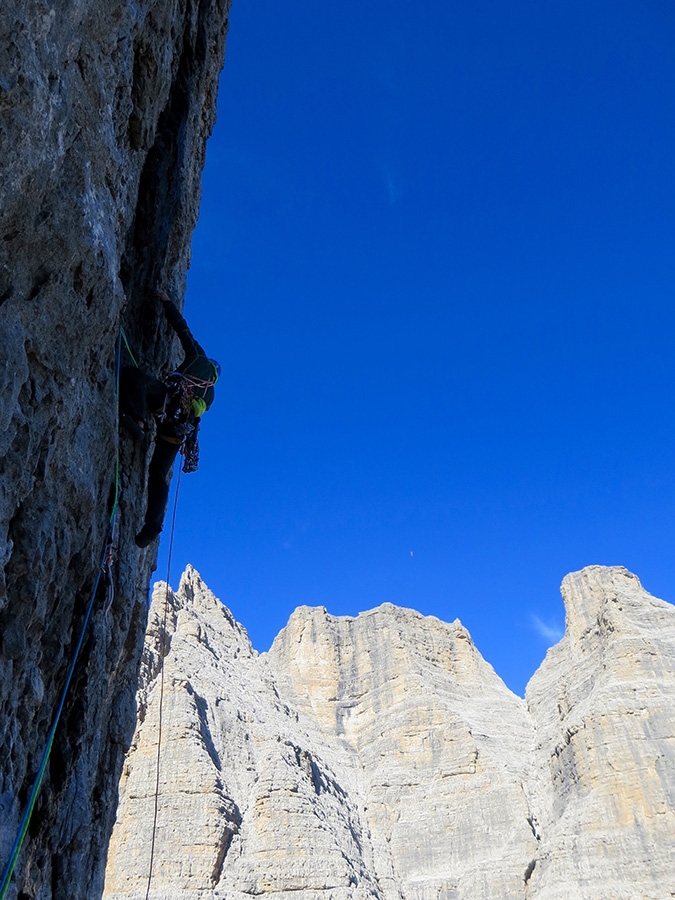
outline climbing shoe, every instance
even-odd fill
[[[156,539],[159,535],[158,531],[146,525],[144,525],[140,532],[136,535],[135,540],[136,545],[140,548],[145,548]]]
[[[123,412],[120,417],[120,422],[136,441],[145,437],[146,432],[144,423],[140,419],[138,420]]]

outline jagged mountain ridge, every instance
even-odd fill
[[[122,319],[138,362],[152,372],[169,372],[178,350],[152,296],[157,285],[169,289],[181,306],[192,234],[197,217],[206,140],[214,122],[218,77],[223,61],[229,0],[36,0],[0,2],[0,475],[0,874],[4,871],[44,748],[105,545],[119,447],[122,492],[114,571],[116,597],[107,616],[104,590],[99,595],[8,899],[96,900],[101,895],[108,839],[114,818],[119,773],[136,721],[134,701],[147,614],[146,598],[155,555],[137,550],[132,539],[143,519],[148,443],[134,446],[124,435],[118,444],[114,365],[125,292],[129,302]]]
[[[591,567],[566,577],[562,589],[567,611],[566,637],[549,652],[522,699],[512,694],[481,656],[459,621],[450,624],[387,604],[354,618],[329,616],[324,609],[298,608],[267,654],[255,653],[244,630],[189,567],[176,593],[159,584],[154,593],[138,703],[142,714],[124,769],[117,822],[111,843],[104,896],[110,900],[144,898],[147,879],[157,745],[159,652],[164,647],[165,698],[156,857],[151,896],[157,900],[241,900],[250,895],[340,900],[504,900],[661,900],[675,894],[670,854],[675,834],[675,607],[644,592],[635,576],[620,568]],[[169,615],[165,633],[160,619],[166,595]]]

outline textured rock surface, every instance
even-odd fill
[[[540,845],[530,883],[532,897],[569,898],[569,884],[574,884],[579,897],[663,900],[675,895],[675,675],[675,607],[644,592],[637,578],[624,569],[592,567],[566,577],[562,589],[567,611],[566,636],[551,650],[528,686],[527,698],[538,732],[536,756],[539,773],[536,783],[541,791]]]
[[[205,587],[194,570],[187,569],[177,595],[170,591],[166,635],[162,640],[163,586],[155,587],[139,694],[141,719],[124,767],[120,788],[120,815],[111,842],[104,897],[144,897],[150,857],[150,830],[153,818],[159,707],[158,656],[165,649],[163,728],[156,854],[151,897],[223,896],[223,890],[240,895],[303,890],[317,896],[329,888],[336,897],[350,897],[355,883],[361,883],[360,896],[377,893],[369,875],[373,860],[362,855],[367,846],[357,809],[298,721],[298,714],[279,698],[264,658],[258,657],[241,627]]]
[[[524,702],[511,693],[479,654],[459,621],[450,625],[387,604],[355,619],[330,617],[323,609],[298,609],[269,652],[280,695],[318,727],[320,742],[339,747],[339,756],[349,761],[349,793],[360,798],[382,892],[386,897],[427,898],[439,896],[512,896],[523,885],[523,874],[536,843],[527,821],[530,810],[524,789],[530,757],[521,750],[533,746],[534,735]]]
[[[632,900],[675,896],[671,857],[675,836],[675,607],[649,596],[626,569],[593,567],[567,577],[562,587],[568,615],[566,637],[550,652],[528,688],[526,702],[511,694],[478,652],[460,623],[447,624],[389,604],[354,618],[334,618],[321,609],[298,608],[268,654],[255,655],[243,630],[189,568],[176,594],[156,588],[139,698],[142,715],[123,773],[118,819],[111,844],[105,896],[111,900],[145,897],[154,799],[159,705],[158,653],[165,648],[165,695],[157,841],[151,897],[243,900],[244,895],[292,896],[301,900],[364,898],[440,900]],[[164,639],[160,618],[166,596],[169,615]]]
[[[4,867],[49,729],[105,541],[117,441],[114,368],[119,317],[125,290],[130,300],[124,323],[140,362],[150,367],[168,366],[172,345],[149,297],[158,281],[182,297],[191,234],[196,220],[205,140],[213,123],[218,72],[221,68],[229,0],[48,0],[3,0],[0,10],[0,496],[0,872]],[[154,557],[135,548],[132,537],[142,518],[146,449],[121,439],[123,489],[115,599],[107,618],[99,599],[9,898],[95,898],[101,893],[107,841],[116,805],[118,775],[135,725],[134,698],[146,616],[145,595]]]

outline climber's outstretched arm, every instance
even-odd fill
[[[187,357],[202,356],[207,356],[204,350],[201,346],[194,338],[185,320],[167,294],[163,290],[158,290],[157,295],[161,301],[168,321],[176,333],[179,339]]]

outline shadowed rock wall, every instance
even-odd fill
[[[240,900],[264,894],[279,900],[660,900],[675,896],[672,853],[675,830],[675,607],[649,595],[626,569],[593,566],[565,578],[562,589],[567,611],[566,636],[548,655],[529,684],[525,701],[511,693],[481,656],[459,621],[450,624],[387,604],[354,618],[329,616],[324,608],[298,608],[267,654],[255,654],[244,631],[189,567],[176,594],[160,585],[155,588],[141,682],[139,724],[125,765],[106,881],[105,900],[141,900],[145,896],[153,816],[158,728],[158,651],[165,645],[165,699],[153,900]],[[166,633],[161,622],[165,597],[169,605]]]
[[[0,872],[4,867],[40,759],[105,544],[118,443],[114,372],[118,329],[125,291],[130,301],[123,322],[140,365],[159,371],[169,368],[175,348],[151,294],[160,282],[182,300],[191,236],[197,217],[206,139],[213,125],[218,74],[222,66],[229,0],[33,0],[4,0],[0,8]],[[122,495],[113,605],[106,617],[101,589],[9,898],[95,898],[101,894],[107,844],[117,802],[117,785],[124,755],[135,728],[135,692],[147,612],[145,599],[155,553],[138,551],[132,539],[143,520],[147,445],[135,446],[123,435],[120,440]]]

